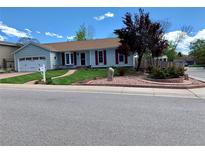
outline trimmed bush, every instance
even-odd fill
[[[125,76],[126,71],[125,68],[119,68],[119,76]]]
[[[171,66],[173,67],[164,68],[166,69],[160,68],[155,68],[157,67],[152,68],[151,72],[150,73],[149,77],[156,79],[164,79],[177,78],[184,75],[185,69],[183,67],[179,67]]]

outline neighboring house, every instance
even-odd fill
[[[14,52],[15,62],[15,70],[20,72],[29,71],[38,71],[39,67],[45,64],[46,68],[49,69],[70,68],[83,67],[89,67],[93,68],[114,66],[116,67],[129,66],[133,66],[133,55],[127,56],[117,53],[116,49],[120,44],[119,39],[113,38],[107,39],[101,39],[81,41],[64,42],[44,44],[37,44],[31,43],[24,46]]]
[[[0,41],[0,69],[14,69],[14,58],[12,53],[19,48],[20,48],[19,46],[13,43],[2,41]]]
[[[162,56],[153,58],[155,59],[153,60],[166,62],[168,61],[168,57],[165,55]]]
[[[195,63],[194,59],[192,57],[184,56],[182,57],[174,60],[175,65],[176,64],[180,64],[185,66],[194,65]]]

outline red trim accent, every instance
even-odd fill
[[[95,60],[97,66],[98,64],[98,51],[96,49],[95,54]]]
[[[129,56],[125,55],[125,64],[128,64],[128,57]]]
[[[104,50],[104,65],[108,64],[107,63],[106,54],[106,50]]]
[[[118,57],[119,54],[117,53],[119,52],[115,50],[115,58],[116,64],[119,64],[119,56]]]

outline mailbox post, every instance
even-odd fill
[[[40,67],[39,71],[40,69],[41,74],[43,77],[43,82],[46,83],[46,68],[44,64],[42,65],[44,66]]]

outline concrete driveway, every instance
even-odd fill
[[[15,72],[13,73],[1,73],[0,75],[0,79],[8,78],[17,76],[24,75],[32,73],[33,72]]]
[[[188,67],[187,70],[187,74],[188,72],[189,76],[194,78],[205,82],[205,69],[202,67]]]

